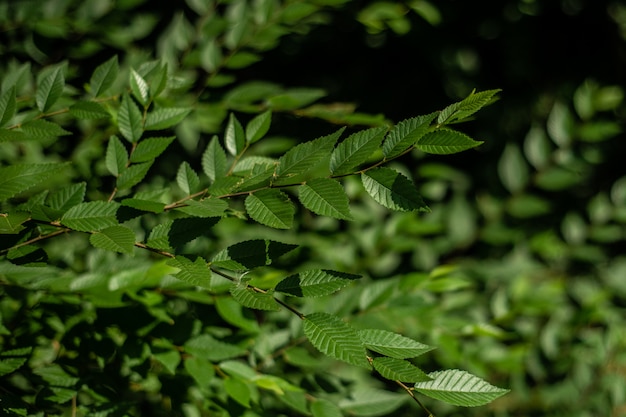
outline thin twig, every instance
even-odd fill
[[[415,395],[412,389],[404,384],[400,381],[395,381],[398,385],[404,389],[419,406],[427,413],[428,413],[428,417],[434,417],[434,416],[427,407],[424,406]]]
[[[0,255],[7,253],[11,250],[38,242],[61,234],[66,233],[70,231],[70,229],[65,228],[58,230],[45,235],[40,235],[27,241],[14,245],[13,247],[0,250]]]

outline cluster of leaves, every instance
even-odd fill
[[[95,68],[86,87],[87,94],[67,95],[66,64],[44,68],[33,82],[27,63],[7,75],[0,102],[1,137],[7,155],[27,142],[51,149],[73,130],[103,130],[111,133],[99,159],[113,179],[111,192],[87,185],[94,178],[67,178],[72,168],[52,154],[41,162],[16,161],[0,169],[0,190],[4,260],[0,268],[7,293],[18,292],[3,305],[3,346],[2,373],[7,378],[5,411],[22,415],[53,410],[64,405],[87,412],[112,414],[153,402],[163,373],[178,376],[181,362],[196,391],[213,393],[199,402],[192,392],[182,394],[160,389],[159,398],[170,398],[176,408],[193,405],[196,412],[233,412],[227,398],[253,411],[262,401],[257,389],[266,389],[306,414],[323,415],[342,413],[332,402],[317,400],[307,407],[303,388],[251,365],[291,345],[289,340],[259,349],[259,325],[247,318],[242,307],[264,311],[284,310],[295,315],[309,343],[327,356],[373,371],[401,385],[418,403],[413,390],[456,405],[475,406],[487,403],[507,392],[463,371],[450,370],[425,373],[408,360],[429,351],[430,347],[388,330],[357,329],[331,313],[314,312],[306,315],[276,295],[318,298],[338,291],[360,276],[322,268],[306,269],[269,285],[256,273],[298,246],[266,238],[245,240],[221,248],[208,261],[198,254],[207,249],[195,245],[223,220],[251,218],[263,226],[287,230],[294,225],[295,208],[287,192],[295,190],[302,206],[315,214],[343,220],[352,220],[348,196],[338,179],[359,174],[365,191],[381,206],[398,211],[428,211],[411,180],[395,169],[380,166],[416,149],[435,154],[457,153],[481,144],[448,126],[460,122],[491,102],[498,90],[475,93],[439,112],[408,119],[390,128],[378,127],[356,132],[337,143],[345,129],[293,147],[277,158],[246,153],[269,132],[273,113],[268,109],[242,125],[234,114],[230,114],[222,141],[213,136],[201,157],[202,177],[186,160],[179,165],[175,179],[179,191],[157,186],[147,173],[176,137],[158,135],[181,124],[193,109],[189,107],[174,107],[176,76],[169,73],[168,65],[158,59],[127,70],[128,80],[118,92],[119,64],[116,56]],[[70,310],[84,310],[67,321],[53,315],[44,328],[55,333],[50,347],[35,342],[33,324],[50,313],[38,308],[22,318],[21,311],[34,302],[51,303]],[[77,335],[87,325],[115,316],[97,309],[106,306],[122,310],[144,308],[150,319],[97,332]],[[164,335],[174,330],[154,330],[163,324],[180,326],[179,316],[193,315],[186,301],[213,307],[222,321],[185,320],[194,324],[181,335]],[[79,255],[72,248],[80,242],[83,234],[94,248],[81,271],[63,269],[61,259]],[[398,399],[382,397],[377,415],[399,406]],[[123,392],[135,382],[144,397],[139,402]],[[130,264],[114,254],[135,255],[136,248],[144,249]],[[91,378],[95,369],[113,385]],[[55,247],[55,241],[68,237],[71,243]],[[158,369],[144,369],[148,357]],[[92,343],[107,339],[104,347],[94,348]],[[22,297],[23,306],[15,306],[10,300]],[[151,253],[168,259],[164,262],[152,259]],[[121,369],[113,375],[111,368],[121,363]],[[44,184],[45,191],[28,194]],[[181,282],[172,285],[170,275]],[[46,240],[47,251],[39,245]],[[185,304],[175,308],[176,300]]]

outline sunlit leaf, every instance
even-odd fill
[[[47,112],[58,100],[61,97],[65,83],[62,66],[59,66],[41,79],[37,87],[36,100],[37,106],[41,112]]]
[[[192,110],[188,108],[170,107],[163,108],[163,107],[148,112],[144,126],[145,130],[161,130],[173,127],[183,121]]]
[[[117,56],[114,56],[96,68],[93,73],[90,80],[91,94],[96,97],[102,96],[112,85],[114,83],[118,73],[119,68]]]
[[[270,110],[268,110],[256,116],[251,120],[247,123],[245,131],[246,141],[251,144],[263,138],[269,129],[271,124],[271,120],[272,114]]]
[[[124,226],[111,226],[94,233],[90,235],[90,243],[95,247],[116,252],[130,254],[132,253],[135,241],[135,236],[132,230]]]
[[[235,285],[231,287],[230,292],[234,299],[245,307],[261,310],[275,311],[280,310],[280,306],[270,293],[257,292],[252,288],[241,285]]]
[[[130,78],[129,82],[133,96],[144,106],[148,104],[150,100],[150,96],[149,87],[145,79],[133,69],[131,67],[130,74]]]
[[[359,330],[359,336],[366,347],[371,350],[390,357],[400,359],[412,358],[423,354],[435,348],[426,345],[396,333],[391,332],[384,330],[372,329]]]
[[[177,183],[182,190],[188,195],[194,192],[198,189],[200,183],[200,179],[196,173],[186,161],[183,161],[180,166],[176,177]]]
[[[363,185],[370,196],[378,203],[387,208],[399,211],[410,211],[414,210],[423,211],[430,211],[417,191],[413,183],[403,175],[396,171],[389,168],[377,168],[364,172],[361,177]]]
[[[288,196],[280,190],[274,189],[265,189],[251,194],[246,198],[245,203],[246,211],[251,218],[260,223],[270,227],[282,229],[288,229],[292,226],[295,209]]]
[[[140,110],[133,100],[129,97],[127,93],[123,93],[121,103],[118,113],[118,126],[122,136],[132,143],[138,142],[143,133],[143,127],[142,114]]]
[[[388,357],[375,357],[373,360],[373,366],[382,376],[390,380],[412,383],[431,380],[432,379],[420,369],[409,362],[405,360]]]
[[[211,278],[211,272],[208,267],[207,263],[201,256],[183,256],[179,255],[174,258],[170,259],[165,263],[178,269],[181,270],[173,275],[177,278],[193,286],[198,286],[206,288],[210,288]]]
[[[374,151],[378,149],[387,130],[385,127],[379,127],[358,132],[351,135],[343,141],[333,150],[330,161],[330,170],[333,175],[340,175],[352,173],[355,168],[367,161],[367,159]]]
[[[479,92],[473,92],[467,97],[461,101],[450,105],[440,112],[437,123],[441,125],[462,121],[475,113],[485,106],[496,100],[495,95],[502,90],[496,89]]]
[[[397,156],[409,149],[430,130],[431,123],[437,115],[437,113],[431,113],[431,114],[419,116],[402,121],[394,126],[387,136],[383,144],[383,153],[386,158],[392,158]]]
[[[444,155],[457,153],[476,147],[484,142],[476,141],[464,134],[453,130],[442,128],[426,134],[421,137],[417,142],[416,147],[424,152],[432,154]]]
[[[299,199],[303,206],[316,214],[336,218],[342,220],[352,220],[353,218],[350,212],[348,197],[340,183],[335,180],[327,178],[317,178],[299,187]]]
[[[107,148],[105,160],[106,166],[108,170],[111,174],[115,176],[119,176],[125,169],[128,163],[128,153],[125,147],[116,135],[110,136],[109,142]]]
[[[229,117],[225,133],[225,142],[226,148],[231,155],[235,156],[239,154],[244,148],[246,144],[246,139],[243,127],[242,126],[235,116],[231,113]]]

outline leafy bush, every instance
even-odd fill
[[[429,211],[403,162],[413,153],[447,155],[476,147],[481,143],[452,128],[494,100],[498,90],[475,92],[440,111],[391,124],[382,117],[356,113],[347,105],[316,102],[325,95],[320,89],[284,87],[265,82],[237,82],[237,72],[258,60],[284,36],[324,22],[326,7],[344,2],[188,2],[186,9],[173,9],[173,21],[162,27],[151,10],[132,1],[120,2],[116,8],[100,0],[76,3],[53,0],[38,8],[27,2],[4,6],[10,27],[2,54],[13,56],[2,69],[0,112],[1,291],[0,312],[2,411],[10,415],[274,415],[297,412],[306,415],[385,415],[405,406],[411,398],[428,413],[417,396],[421,394],[458,406],[486,405],[506,392],[467,372],[454,369],[438,370],[421,356],[433,348],[414,339],[409,317],[432,318],[433,329],[444,324],[430,292],[458,283],[447,268],[384,279],[386,259],[366,259],[370,218],[384,216],[388,209],[408,213]],[[312,140],[269,136],[276,122],[295,116],[349,125]],[[399,290],[404,290],[404,320],[389,323],[380,309]],[[127,31],[119,25],[132,9],[134,20]],[[101,57],[114,49],[126,51],[123,55]],[[157,60],[148,51],[155,45]],[[364,271],[381,274],[362,277]],[[336,232],[344,227],[357,232]]]

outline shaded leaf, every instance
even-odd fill
[[[181,270],[173,275],[178,279],[194,286],[199,286],[205,288],[210,288],[211,278],[211,272],[205,260],[199,256],[184,256],[178,255],[174,258],[170,259],[165,263]]]
[[[226,154],[219,142],[217,136],[213,136],[202,156],[202,167],[204,172],[213,183],[217,179],[215,178],[221,177],[226,174]]]
[[[501,182],[509,192],[514,193],[522,191],[529,181],[529,171],[528,166],[519,148],[516,144],[510,143],[505,146],[503,153],[498,162],[498,172]]]
[[[383,153],[386,158],[392,158],[398,156],[410,148],[423,136],[429,131],[431,122],[435,119],[438,113],[431,113],[431,114],[419,116],[402,121],[394,126],[387,136],[383,145]]]
[[[387,357],[375,357],[373,360],[373,366],[382,376],[390,380],[412,383],[425,381],[429,381],[432,379],[420,369],[409,362],[405,360]]]
[[[295,274],[288,277],[279,282],[275,287],[275,291],[298,297],[318,297],[327,295],[335,292],[347,286],[351,281],[361,278],[361,276],[336,271],[320,269],[314,269]]]
[[[90,242],[94,247],[121,253],[132,254],[135,241],[135,236],[132,230],[124,226],[111,226],[94,233],[90,237]]]
[[[271,118],[272,114],[270,110],[268,110],[256,116],[251,120],[250,120],[246,126],[245,134],[247,143],[251,144],[261,139],[268,131],[270,127],[271,123]]]
[[[185,193],[189,195],[197,190],[200,184],[200,179],[196,173],[186,161],[183,161],[179,167],[176,179],[179,186]]]
[[[18,164],[5,167],[0,167],[0,201],[6,200],[50,178],[53,173],[58,171],[67,166],[65,163],[61,164],[49,163],[51,164]]]
[[[174,135],[169,137],[160,137],[148,138],[141,141],[137,145],[130,156],[130,162],[135,163],[152,161],[164,152],[175,139]]]
[[[11,121],[15,113],[16,107],[16,91],[14,86],[12,86],[4,92],[0,98],[0,127],[4,126]]]
[[[218,222],[219,218],[199,218],[191,217],[189,218],[180,218],[161,223],[152,229],[147,241],[147,245],[153,248],[165,250],[170,250],[173,248],[178,248],[187,243],[192,241],[201,236],[207,234],[212,227]]]
[[[476,147],[484,142],[476,141],[464,134],[453,130],[442,128],[426,134],[419,139],[416,145],[416,147],[424,152],[432,154],[444,155],[457,153]]]
[[[208,387],[215,374],[214,365],[207,360],[203,358],[198,358],[193,356],[191,357],[186,357],[184,361],[184,365],[185,369],[192,377],[198,385],[203,388]]]
[[[379,148],[387,128],[385,127],[379,127],[358,132],[351,135],[343,141],[333,150],[330,161],[330,170],[333,175],[340,175],[352,173],[353,169],[364,163],[371,154]]]
[[[56,123],[51,122],[46,120],[39,119],[30,121],[21,125],[21,130],[31,139],[37,139],[69,135],[72,133],[64,129]]]
[[[288,244],[269,240],[249,240],[232,245],[216,254],[212,260],[212,265],[231,270],[238,271],[243,271],[271,264],[274,260],[298,247],[297,245]]]
[[[359,336],[366,347],[371,350],[389,357],[400,359],[412,358],[423,354],[434,349],[433,347],[421,343],[396,333],[383,330],[373,329],[358,330]]]
[[[253,166],[252,168],[238,184],[236,188],[237,191],[251,191],[269,186],[274,175],[275,167],[273,164],[267,165],[269,164],[260,163]],[[241,163],[237,165],[239,167]]]
[[[143,127],[142,114],[140,110],[133,100],[129,97],[127,93],[123,93],[121,103],[118,113],[118,126],[122,136],[132,143],[138,142],[143,133]]]
[[[282,229],[288,229],[292,226],[295,209],[288,196],[280,190],[274,189],[265,189],[249,195],[245,200],[245,207],[248,214],[251,218],[260,223],[270,227]]]
[[[370,196],[376,201],[383,206],[390,209],[400,211],[409,211],[416,210],[424,212],[429,210],[411,181],[403,175],[393,169],[387,168],[376,168],[363,173],[361,177],[363,185]]]
[[[50,109],[62,95],[63,90],[65,83],[62,66],[59,66],[41,79],[37,87],[36,100],[37,106],[42,113],[44,113]]]
[[[293,88],[287,90],[280,94],[273,95],[267,99],[267,105],[274,110],[284,111],[297,109],[308,105],[316,101],[321,98],[326,96],[326,92],[322,89],[310,88]]]
[[[191,112],[191,108],[166,107],[168,108],[158,108],[152,111],[147,114],[144,128],[147,130],[163,130],[174,126],[178,124]]]
[[[119,68],[117,56],[113,56],[95,69],[90,79],[91,94],[95,97],[100,97],[113,84],[117,76]]]
[[[239,303],[245,307],[261,310],[274,311],[280,310],[280,306],[270,293],[257,292],[252,288],[240,285],[235,285],[231,287],[230,292],[234,299]]]
[[[125,170],[128,163],[128,155],[127,151],[125,147],[116,135],[110,136],[109,142],[107,148],[105,159],[106,166],[108,170],[111,174],[115,176],[119,176],[121,172]]]
[[[100,104],[96,102],[90,101],[86,101],[82,100],[74,103],[69,109],[70,114],[79,119],[89,120],[90,119],[100,119],[107,118],[111,117],[110,113]]]
[[[385,390],[371,389],[358,389],[354,391],[351,398],[343,400],[338,404],[347,415],[361,417],[370,417],[392,415],[391,413],[407,401],[409,397],[405,394],[393,393]]]
[[[138,210],[155,213],[162,213],[164,210],[165,204],[161,202],[136,198],[129,198],[121,201],[121,205],[126,207],[130,207]]]
[[[61,221],[62,224],[74,230],[87,232],[90,231],[98,231],[113,226],[117,226],[118,222],[116,218],[116,214],[120,204],[114,202],[94,201],[82,203],[72,207],[62,216]]]
[[[314,417],[344,417],[339,407],[327,400],[323,399],[318,399],[312,403],[311,402],[310,410],[313,416]]]
[[[299,187],[299,199],[304,207],[317,214],[331,217],[342,220],[352,220],[353,218],[350,212],[348,197],[340,183],[335,180],[327,178],[317,178]]]

